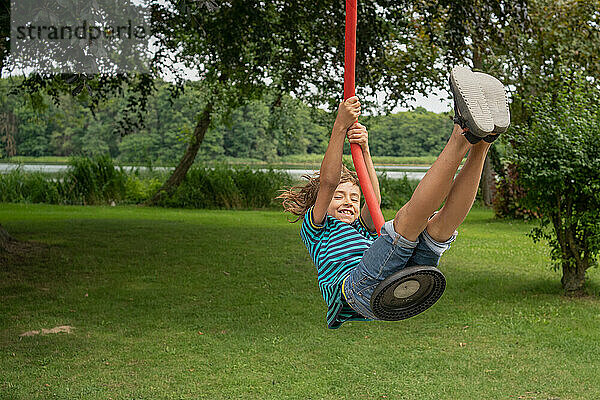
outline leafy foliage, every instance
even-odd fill
[[[42,203],[59,204],[79,204],[83,205],[100,204],[109,204],[114,201],[118,202],[125,197],[127,177],[126,173],[121,169],[116,169],[111,159],[105,156],[94,159],[90,159],[81,157],[70,160],[70,166],[66,173],[50,175],[38,172],[27,173],[18,168],[0,176],[0,202],[9,202]]]
[[[76,99],[65,97],[61,108],[50,103],[44,110],[34,111],[24,102],[14,96],[0,97],[0,113],[14,115],[16,120],[14,148],[18,156],[69,156],[80,155],[94,157],[106,154],[123,162],[141,165],[173,165],[179,160],[194,130],[196,110],[201,107],[206,93],[192,81],[185,86],[185,92],[175,100],[170,98],[170,83],[156,81],[157,92],[148,99],[148,114],[145,126],[123,137],[119,135],[115,120],[124,101],[116,98],[105,102],[97,108],[94,115]],[[208,133],[199,152],[204,160],[231,158],[249,158],[270,162],[292,155],[323,154],[326,148],[330,129],[327,118],[331,114],[321,109],[312,109],[301,101],[288,96],[281,96],[281,107],[271,113],[270,106],[276,96],[268,93],[263,99],[253,101],[232,111],[223,123],[215,125]],[[451,130],[452,123],[445,114],[437,114],[418,108],[412,112],[403,112],[390,115],[360,118],[369,130],[372,153],[377,156],[430,156],[439,154],[445,143]],[[9,79],[1,79],[0,91],[5,94],[10,86]]]
[[[110,158],[105,156],[93,159],[77,157],[70,160],[70,166],[66,173],[51,176],[41,173],[27,173],[18,168],[6,174],[0,174],[0,202],[48,203],[53,204],[79,204],[83,205],[119,203],[132,204],[140,203],[148,199],[167,177],[165,172],[141,172],[137,170],[127,174],[122,168],[116,168]],[[280,207],[274,200],[279,189],[292,183],[289,174],[272,170],[253,170],[248,167],[231,167],[225,164],[219,164],[214,167],[198,166],[193,168],[177,191],[163,201],[162,205],[170,207],[197,208],[216,208],[239,209]]]
[[[501,52],[492,46],[497,57],[495,64],[502,67],[497,71],[504,76],[504,81],[515,95],[512,99],[511,116],[514,124],[530,125],[535,118],[531,104],[549,92],[558,97],[564,78],[578,73],[597,83],[600,78],[600,0],[574,1],[529,0],[527,3],[525,29],[518,25],[508,26],[506,40],[496,42],[498,46],[508,47],[509,51],[500,56]],[[507,165],[496,169],[502,176],[498,189],[495,207],[498,216],[506,216],[520,218],[528,216],[533,212],[520,203],[520,193],[524,190],[516,185],[514,166]],[[510,152],[512,143],[507,143]]]
[[[49,179],[47,175],[40,173],[24,173],[18,168],[0,176],[0,202],[46,203],[53,204],[62,204],[60,192],[60,184],[54,180]]]
[[[387,48],[388,56],[388,78],[382,86],[389,96],[390,100],[404,98],[416,91],[426,96],[430,94],[432,88],[448,90],[448,70],[455,64],[466,64],[497,76],[512,77],[511,72],[519,66],[512,63],[511,54],[517,50],[515,46],[515,34],[526,36],[530,33],[528,7],[529,0],[469,0],[465,1],[445,0],[441,1],[419,0],[404,0],[399,2],[402,12],[408,19],[407,23],[396,27],[401,45],[390,44]],[[512,79],[506,79],[506,83],[512,83]]]
[[[506,167],[500,167],[499,170],[503,172],[498,178],[493,204],[495,215],[500,218],[505,218],[528,219],[538,217],[537,213],[529,209],[523,204],[522,200],[525,195],[525,190],[517,184],[518,178],[518,174],[514,165],[509,165]]]
[[[577,72],[593,79],[600,79],[600,0],[581,1],[571,0],[558,2],[550,0],[528,0],[526,30],[519,25],[511,27],[509,39],[501,43],[506,44],[510,50],[505,57],[498,59],[497,64],[508,65],[504,70],[505,81],[518,96],[514,97],[511,107],[512,119],[518,123],[526,123],[532,117],[529,103],[548,92],[556,93],[560,90],[563,77]]]
[[[111,159],[106,156],[102,156],[95,159],[91,159],[83,157],[76,157],[71,159],[69,163],[70,167],[63,179],[63,189],[67,194],[66,198],[71,200],[76,204],[98,204],[109,203],[112,201],[118,201],[125,196],[125,192],[127,177],[123,169],[116,169]]]
[[[379,179],[381,196],[382,200],[381,205],[381,209],[390,209],[399,210],[403,205],[409,201],[418,183],[416,180],[410,180],[405,176],[401,179],[390,179],[384,173]]]
[[[225,164],[220,164],[214,167],[195,166],[191,169],[182,183],[170,197],[162,201],[161,205],[172,207],[197,208],[214,208],[237,209],[260,208],[274,207],[278,205],[274,200],[277,194],[277,190],[284,186],[291,184],[290,175],[272,170],[262,171],[255,171],[247,167],[231,167]]]
[[[523,204],[540,215],[540,226],[532,231],[531,235],[534,240],[546,239],[552,248],[551,256],[556,265],[564,268],[563,285],[567,291],[581,289],[585,270],[594,265],[600,250],[600,102],[600,91],[594,83],[580,77],[565,78],[558,92],[545,95],[531,106],[531,122],[514,130],[511,139],[515,150],[510,159],[516,166],[518,175],[516,183],[524,189]],[[580,276],[579,287],[568,280],[570,271]]]
[[[10,202],[89,205],[94,204],[139,204],[147,200],[164,181],[167,177],[168,171],[149,171],[141,172],[139,168],[127,173],[123,168],[115,168],[111,160],[107,157],[93,159],[78,157],[70,160],[70,166],[66,173],[50,175],[37,172],[27,173],[18,168],[6,174],[0,174],[0,202]],[[222,162],[213,166],[199,165],[192,167],[182,184],[173,194],[163,200],[160,205],[168,207],[236,209],[280,208],[280,204],[275,198],[280,188],[293,185],[292,179],[287,173],[270,169],[254,170],[246,166],[232,166]],[[409,200],[418,182],[406,179],[394,180],[384,175],[379,178],[382,197],[382,208],[398,209]]]
[[[369,144],[372,154],[378,156],[416,156],[439,155],[449,138],[453,125],[447,114],[435,114],[428,112],[423,108],[419,107],[415,111],[398,113],[389,115],[366,118],[362,122],[367,128],[369,132]]]

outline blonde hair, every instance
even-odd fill
[[[312,175],[305,174],[301,176],[308,181],[302,184],[280,190],[281,194],[275,198],[283,200],[282,204],[285,211],[298,216],[295,220],[289,220],[289,222],[294,223],[303,218],[309,208],[315,204],[320,184],[320,178],[319,173]],[[356,172],[348,170],[343,164],[340,179],[338,185],[342,183],[351,182],[360,188],[358,177]]]

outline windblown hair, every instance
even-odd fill
[[[319,173],[312,175],[305,174],[301,177],[308,180],[306,183],[287,188],[280,190],[281,194],[275,198],[282,199],[282,203],[284,210],[299,217],[288,222],[294,223],[303,218],[309,208],[315,204],[320,185],[320,178]],[[342,165],[342,169],[340,179],[338,184],[350,182],[360,187],[357,174]]]

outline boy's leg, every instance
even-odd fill
[[[461,170],[455,179],[444,205],[440,211],[427,223],[427,233],[436,241],[443,242],[449,239],[458,227],[465,219],[473,204],[476,196],[486,156],[491,144],[482,141],[472,146],[466,161]]]
[[[465,154],[472,146],[462,134],[463,130],[460,126],[455,124],[451,137],[439,156],[416,188],[411,198],[397,213],[393,222],[394,230],[403,237],[411,241],[415,241],[423,230],[427,227],[428,219],[439,207],[450,192],[456,172]]]

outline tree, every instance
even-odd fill
[[[181,79],[175,66],[179,62],[199,70],[202,85],[207,94],[196,115],[194,128],[184,155],[173,173],[151,202],[159,201],[163,194],[172,191],[183,179],[196,156],[208,129],[214,122],[238,107],[262,96],[268,86],[275,88],[278,93],[272,107],[279,106],[279,95],[292,93],[307,100],[313,105],[328,104],[333,110],[341,98],[343,76],[340,72],[343,61],[345,10],[342,3],[319,0],[308,3],[284,1],[233,0],[214,7],[214,3],[189,0],[172,0],[152,3],[152,33],[158,40],[156,44],[160,49],[152,61],[151,71],[158,75],[142,74],[124,74],[113,76],[31,75],[24,80],[22,87],[30,94],[34,102],[40,102],[39,92],[46,91],[58,101],[61,93],[71,93],[75,96],[87,96],[92,111],[101,99],[123,92],[123,86],[127,85],[133,93],[140,93],[140,97],[130,96],[127,109],[139,117],[147,105],[147,95],[154,90],[153,78],[168,70]],[[369,96],[375,94],[389,73],[389,48],[408,43],[398,34],[397,27],[406,26],[408,18],[401,5],[391,0],[359,2],[360,22],[357,33],[357,79],[360,83],[358,93],[366,104]],[[390,85],[400,94],[413,92],[419,80],[398,79]],[[402,96],[386,98],[389,106],[406,103],[409,99]],[[9,17],[1,21],[6,43],[10,46],[8,31]],[[135,124],[136,120],[125,113],[122,125]]]
[[[4,38],[10,37],[10,0],[0,0],[0,74],[3,70],[4,64],[9,49],[8,45],[9,41]],[[8,242],[13,240],[7,231],[0,224],[0,255],[8,250]]]
[[[217,5],[213,2],[189,0],[172,0],[153,3],[152,22],[153,35],[159,39],[158,45],[161,49],[153,60],[152,71],[158,75],[169,69],[175,76],[180,76],[174,66],[177,61],[199,70],[202,85],[206,91],[205,103],[199,109],[186,151],[175,171],[153,200],[157,201],[181,182],[194,159],[210,126],[216,121],[241,105],[260,97],[268,86],[275,88],[277,95],[270,109],[280,107],[280,96],[290,92],[314,105],[328,104],[331,110],[335,109],[341,93],[345,12],[343,3],[320,0],[307,3],[283,1],[267,2],[238,0]],[[444,87],[448,66],[464,48],[468,48],[469,33],[477,32],[481,26],[489,30],[501,22],[503,27],[518,20],[520,2],[473,1],[469,2],[446,1],[437,5],[428,1],[404,1],[381,0],[358,3],[359,24],[357,34],[357,70],[358,94],[366,105],[373,104],[376,91],[383,89],[386,93],[384,109],[388,110],[398,105],[406,105],[415,91],[426,93],[433,87]],[[128,109],[139,119],[146,106],[146,94],[154,90],[152,79],[146,75],[136,76],[100,76],[90,80],[72,82],[73,77],[33,76],[25,80],[24,87],[33,93],[40,90],[58,93],[70,90],[81,95],[84,83],[90,87],[90,102],[92,109],[101,97],[120,91],[124,82],[141,93],[140,98],[130,97]],[[476,26],[466,31],[460,18],[479,16]],[[132,123],[127,112],[122,124]],[[497,38],[490,34],[490,43]]]
[[[315,1],[309,3],[282,1],[269,2],[249,1],[236,1],[225,3],[210,13],[196,2],[183,0],[172,3],[176,12],[160,7],[156,9],[156,31],[163,38],[161,45],[177,52],[179,59],[191,61],[190,65],[198,66],[205,82],[212,90],[209,101],[200,115],[188,148],[179,165],[152,202],[159,200],[162,192],[169,192],[183,179],[196,154],[217,109],[232,110],[263,92],[265,79],[272,80],[271,86],[281,93],[292,93],[314,105],[325,103],[333,110],[341,97],[345,8],[339,2]],[[380,0],[358,3],[359,22],[357,32],[357,93],[365,103],[380,89],[386,92],[384,109],[388,111],[399,104],[407,104],[415,90],[426,94],[433,86],[446,86],[447,66],[465,48],[469,49],[468,40],[480,37],[479,29],[485,29],[486,37],[476,41],[485,45],[497,39],[499,30],[521,20],[523,1],[472,1],[468,2],[446,1],[440,6],[428,1],[401,1]],[[218,102],[224,102],[225,106],[217,107]]]
[[[0,0],[0,73],[4,70],[5,61],[7,57],[10,50],[10,0]]]
[[[282,1],[269,2],[251,1],[234,1],[225,3],[213,10],[208,10],[199,2],[180,0],[164,6],[156,6],[154,14],[154,34],[159,37],[161,46],[177,54],[178,60],[199,69],[203,85],[208,91],[207,100],[197,118],[197,122],[185,153],[172,175],[149,203],[155,203],[181,183],[194,160],[207,131],[214,121],[242,105],[261,97],[269,86],[277,90],[272,108],[280,107],[283,94],[292,93],[314,105],[325,103],[335,105],[340,98],[343,76],[338,72],[343,64],[343,51],[345,12],[343,5],[337,2],[319,1],[309,3]],[[393,34],[396,25],[404,23],[405,18],[394,1],[382,0],[374,2],[361,2],[359,8],[361,22],[357,34],[359,63],[357,67],[363,98],[374,93],[386,71],[385,49]],[[310,92],[311,86],[317,89]],[[259,142],[266,143],[263,137]]]
[[[403,112],[387,115],[370,117],[364,121],[369,128],[371,138],[369,140],[372,153],[381,156],[413,156],[438,155],[447,141],[452,128],[452,123],[447,114],[437,114],[429,112],[422,108],[418,108],[412,112]]]
[[[530,123],[522,125],[513,131],[511,138],[515,149],[510,159],[516,167],[518,185],[524,189],[523,201],[526,207],[540,215],[540,226],[532,230],[530,234],[535,241],[544,239],[550,244],[552,261],[562,269],[562,287],[568,295],[579,295],[584,293],[585,273],[591,267],[597,264],[600,251],[600,156],[600,91],[598,84],[582,78],[580,74],[575,78],[565,77],[557,92],[544,95],[540,100],[533,102],[529,111],[531,116]]]
[[[511,66],[504,71],[508,81],[518,95],[513,97],[511,108],[512,120],[518,124],[529,124],[532,118],[530,103],[547,93],[558,93],[564,76],[578,71],[588,78],[597,81],[600,77],[600,1],[570,1],[530,0],[528,9],[529,29],[523,33],[515,32],[509,37],[516,50],[508,55],[506,63]],[[530,213],[519,204],[523,189],[516,186],[514,166],[506,162],[503,167],[496,170],[502,175],[495,210],[497,216],[521,217]],[[508,143],[508,148],[514,147],[514,143]]]
[[[512,38],[517,34],[528,38],[529,31],[528,0],[511,1],[501,0],[474,0],[460,1],[446,0],[435,2],[424,0],[404,0],[408,14],[412,16],[413,22],[404,29],[404,35],[409,38],[411,44],[398,50],[394,58],[400,61],[396,66],[398,76],[405,70],[418,72],[411,74],[412,78],[421,80],[420,75],[426,76],[430,85],[421,85],[421,91],[424,95],[430,86],[447,89],[447,69],[454,64],[466,64],[477,70],[504,77],[503,82],[509,86],[512,82],[505,75],[505,70],[512,71],[516,65],[508,63],[512,53],[519,51]],[[480,186],[484,203],[489,206],[492,204],[492,190],[495,185],[490,158],[497,158],[497,147],[492,147],[485,161]],[[418,71],[425,66],[432,70],[427,73]],[[426,48],[425,44],[430,44],[430,49]],[[414,52],[414,47],[421,51]]]

